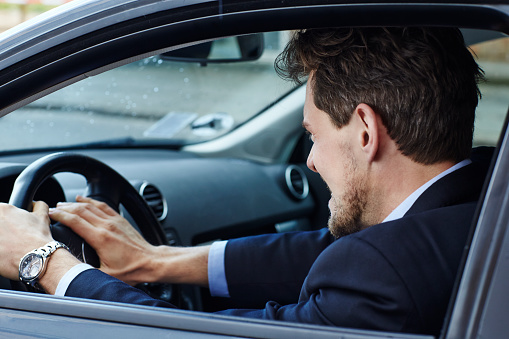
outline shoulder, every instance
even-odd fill
[[[373,319],[381,317],[387,321],[391,319],[381,315],[385,306],[392,305],[393,311],[400,315],[398,319],[405,319],[402,330],[413,328],[439,329],[445,313],[476,206],[475,202],[440,208],[412,215],[395,221],[379,224],[351,235],[339,239],[333,243],[318,257],[310,271],[303,290],[303,298],[309,297],[319,292],[328,291],[328,299],[334,299],[334,295],[342,300],[353,303],[348,307],[357,308],[367,308],[373,315]],[[349,298],[354,294],[358,298]]]
[[[437,245],[441,248],[459,244],[463,247],[470,229],[477,203],[473,202],[451,206],[443,207],[407,216],[400,219],[375,225],[356,233],[341,238],[335,241],[323,252],[323,256],[336,256],[339,252],[346,253],[352,250],[361,250],[376,253],[382,256],[391,257],[393,253],[400,255],[404,252],[411,252],[427,250],[436,250]]]
[[[418,280],[425,284],[423,277],[428,276],[435,282],[445,279],[452,280],[462,255],[472,223],[473,216],[476,208],[476,203],[467,203],[459,205],[444,207],[404,217],[394,221],[378,224],[356,233],[339,239],[330,245],[318,258],[315,264],[324,263],[331,261],[344,263],[364,261],[373,263],[375,271],[384,261],[404,282],[412,281],[412,285],[416,284],[413,280]],[[439,273],[440,277],[433,277]]]

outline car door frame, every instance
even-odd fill
[[[291,7],[278,1],[266,1],[274,7],[260,8],[256,1],[226,2],[219,8],[219,2],[207,2],[189,7],[158,9],[150,13],[121,20],[122,14],[110,13],[110,20],[118,19],[114,25],[97,25],[96,30],[86,33],[86,39],[79,41],[74,38],[63,41],[47,51],[40,51],[0,71],[1,115],[5,114],[59,88],[83,78],[141,58],[145,56],[194,42],[242,33],[309,27],[324,27],[339,23],[346,26],[379,25],[445,25],[490,29],[509,33],[509,7],[502,5],[398,3],[346,4],[340,1],[333,5],[314,1],[309,6],[303,2]],[[141,335],[148,331],[159,329],[192,336],[197,332],[231,336],[268,338],[285,337],[332,337],[357,338],[369,336],[375,338],[426,338],[430,337],[319,326],[228,317],[187,311],[151,309],[146,307],[50,296],[28,295],[20,292],[0,291],[1,312],[17,321],[3,321],[1,329],[6,333],[20,333],[20,326],[29,333],[51,335],[54,328],[44,323],[33,324],[34,316],[46,318],[47,323],[76,320],[81,324],[70,329],[71,333],[84,337],[83,327],[98,322],[110,328],[102,334],[113,333],[115,326],[130,324]],[[495,280],[504,265],[508,242],[504,241],[509,210],[507,203],[509,154],[507,136],[500,145],[500,153],[480,215],[478,227],[474,237],[464,276],[470,278],[461,283],[446,335],[449,338],[460,338],[461,332],[473,337],[482,332],[484,326],[491,323],[489,317],[500,305],[492,307]],[[479,278],[483,283],[476,297],[470,296],[477,291],[473,282],[483,264],[488,266]],[[29,44],[17,48],[20,56],[33,45]],[[458,308],[473,307],[462,316],[458,315]],[[178,22],[170,18],[173,12],[177,13]],[[55,71],[63,72],[64,76],[54,77]],[[75,23],[77,32],[86,28]],[[150,6],[150,1],[141,0],[146,6]],[[143,22],[148,14],[150,23]],[[36,332],[35,325],[43,327]],[[495,245],[491,246],[495,234]]]

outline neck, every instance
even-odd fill
[[[366,211],[368,211],[364,223],[366,225],[371,225],[380,223],[398,206],[409,196],[420,187],[444,171],[455,165],[453,161],[446,161],[430,165],[425,165],[417,163],[405,156],[401,155],[395,159],[391,159],[390,163],[383,166],[374,166],[370,182],[371,199],[367,201],[374,202],[371,206],[367,206]]]

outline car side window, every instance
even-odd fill
[[[472,51],[477,55],[480,66],[484,70],[487,81],[480,85],[482,98],[477,109],[474,138],[474,146],[495,146],[498,140],[508,108],[509,101],[507,97],[507,93],[509,89],[509,38],[500,38],[471,46]]]

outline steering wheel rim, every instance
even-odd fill
[[[167,243],[165,235],[156,217],[146,202],[128,181],[117,172],[105,164],[95,159],[85,155],[74,153],[64,153],[60,152],[45,156],[37,160],[25,168],[16,180],[8,203],[31,212],[34,197],[37,190],[46,179],[58,173],[69,172],[82,175],[87,180],[87,188],[84,195],[106,203],[117,211],[122,203],[138,226],[141,233],[150,244],[157,245],[162,245]],[[73,242],[82,240],[82,244],[66,243],[73,251],[75,255],[80,256],[76,249],[81,249],[81,257],[86,259],[85,249],[88,245],[66,226],[63,231],[66,239]],[[27,286],[18,281],[12,281],[13,288],[23,290]],[[57,239],[65,243],[64,239]]]

